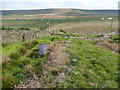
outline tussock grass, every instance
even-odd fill
[[[10,44],[8,43],[2,43],[2,47],[8,46]]]
[[[20,57],[20,53],[18,52],[13,52],[15,53],[11,53],[10,58],[12,60],[18,60]]]
[[[27,47],[23,47],[22,49],[21,47],[20,53],[21,51],[22,55],[25,55],[27,53],[28,49]]]

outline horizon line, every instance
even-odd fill
[[[15,10],[39,10],[52,9],[72,9],[85,10],[120,10],[118,9],[86,9],[74,8],[41,8],[37,9],[0,9],[3,10],[12,10],[10,11]]]

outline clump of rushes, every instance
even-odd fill
[[[10,61],[6,61],[2,62],[2,68],[9,68],[10,64]]]
[[[31,47],[31,43],[28,41],[25,42],[25,48],[26,46],[29,50]]]
[[[18,78],[14,77],[10,74],[3,74],[2,80],[3,86],[1,87],[8,88],[13,88],[15,86],[13,85],[17,85],[21,82],[20,81]]]
[[[29,58],[25,58],[23,61],[23,65],[27,65],[30,64],[30,59]]]
[[[8,43],[2,43],[2,47],[4,47],[10,44]]]
[[[11,53],[10,58],[12,60],[18,60],[20,58],[20,54],[17,52],[13,52],[15,53]]]
[[[36,45],[40,43],[36,40],[34,40],[31,42],[31,46],[35,46]]]
[[[25,47],[29,49],[30,49],[34,46],[40,43],[36,40],[31,41],[33,42],[26,41],[25,43]]]
[[[39,53],[34,51],[34,53],[33,51],[30,55],[31,58],[38,58],[39,57]]]
[[[23,47],[22,49],[21,47],[20,53],[21,51],[22,55],[25,55],[28,50],[28,48],[27,47]]]

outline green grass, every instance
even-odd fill
[[[70,45],[66,51],[67,52],[71,55],[70,58],[70,64],[69,62],[68,67],[71,66],[73,67],[67,77],[66,75],[67,80],[61,85],[59,87],[76,88],[117,88],[118,86],[118,54],[111,51],[103,47],[97,46],[94,45],[94,42],[80,39],[73,39],[72,41],[72,45]]]
[[[11,56],[12,54],[12,59],[10,56],[10,61],[3,61],[2,63],[2,67],[3,67],[2,71],[3,79],[2,77],[3,83],[3,88],[10,88],[14,87],[14,86],[19,84],[21,81],[25,81],[28,78],[34,73],[39,74],[37,75],[41,74],[41,70],[42,64],[43,63],[48,59],[48,55],[44,55],[44,56],[40,58],[36,58],[36,60],[32,57],[30,57],[30,54],[35,52],[33,51],[39,48],[37,47],[42,44],[47,44],[54,43],[50,40],[54,37],[43,37],[38,39],[31,41],[33,40],[29,41],[30,43],[30,45],[31,47],[27,49],[26,55],[22,56],[21,54],[24,52],[20,52],[20,49],[29,45],[29,44],[17,43],[13,43],[8,45],[4,47],[3,48],[4,55],[6,55]],[[16,58],[16,54],[18,55],[19,53],[19,57],[17,56]]]
[[[21,27],[25,27],[33,29],[39,29],[41,27],[46,26],[44,25],[48,22],[46,20],[42,22],[40,21],[42,20],[3,20],[3,26],[10,27],[14,27],[12,28],[17,29]]]
[[[111,37],[109,37],[117,43],[120,43],[120,36],[118,35],[111,35]]]
[[[19,51],[19,49],[25,44],[22,42],[15,42],[17,43],[13,43],[8,45],[4,47],[2,47],[2,55],[4,56],[5,55],[9,55],[14,52]]]
[[[117,88],[118,86],[118,54],[111,51],[104,47],[98,46],[96,46],[94,42],[89,40],[77,39],[69,39],[73,43],[66,48],[65,52],[70,54],[70,58],[69,56],[70,61],[66,63],[67,67],[71,69],[72,69],[66,76],[66,81],[60,85],[58,85],[58,87],[77,88]],[[20,54],[20,58],[19,56],[16,60],[5,61],[2,63],[2,67],[3,67],[2,71],[3,79],[2,77],[3,83],[3,88],[14,87],[12,86],[17,85],[22,81],[24,81],[34,73],[35,73],[38,75],[42,74],[41,73],[41,68],[43,63],[47,60],[49,55],[45,55],[41,58],[36,58],[36,61],[33,57],[29,56],[36,51],[33,51],[39,48],[37,47],[42,44],[44,44],[48,45],[57,41],[60,41],[69,40],[61,37],[57,37],[56,35],[52,36],[48,36],[36,39],[35,41],[29,41],[30,43],[30,47],[32,44],[32,47],[28,48],[28,49],[24,56],[21,56],[21,54],[20,49],[24,47],[28,46],[28,44],[20,43],[15,43],[9,44],[3,48],[4,55],[10,55],[15,52],[14,51]],[[55,37],[56,37],[54,41],[51,40]],[[65,71],[60,71],[63,72]]]

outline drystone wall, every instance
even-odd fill
[[[50,35],[47,31],[42,31],[28,30],[0,30],[0,32],[2,39],[2,43],[9,43],[16,42],[20,42],[24,40],[33,40],[40,37]]]

